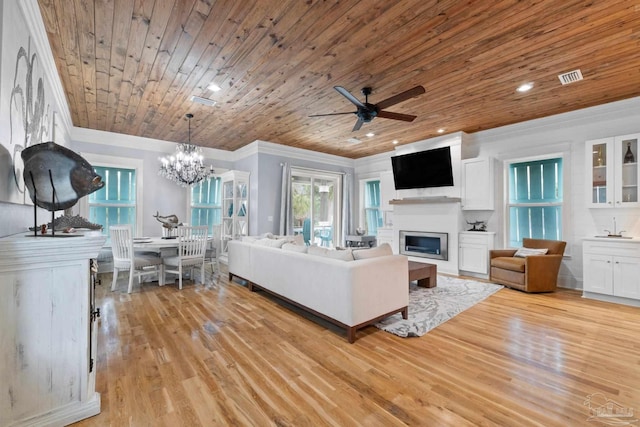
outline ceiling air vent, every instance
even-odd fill
[[[562,85],[564,85],[583,80],[583,77],[580,70],[579,69],[558,75],[559,80],[561,81]]]
[[[214,106],[216,103],[216,101],[209,99],[193,95],[190,98],[191,101],[197,103],[208,106]]]

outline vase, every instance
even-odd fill
[[[627,150],[624,157],[624,163],[634,163],[635,161],[635,157],[632,151],[631,150],[631,143],[627,143]]]

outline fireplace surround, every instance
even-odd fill
[[[449,233],[399,230],[399,243],[400,254],[411,256],[448,261],[448,234]]]

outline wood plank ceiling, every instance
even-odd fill
[[[233,151],[257,139],[354,158],[392,150],[391,140],[406,144],[438,135],[438,128],[447,133],[459,131],[474,132],[640,95],[640,1],[540,1],[368,0],[364,1],[280,0],[38,0],[75,126],[179,142],[187,141],[186,113],[193,113],[192,142],[207,147]],[[419,84],[425,87],[426,93],[387,109],[394,112],[419,116],[411,123],[379,117],[352,133],[356,115],[308,117],[313,114],[356,111],[354,105],[332,88],[342,86],[364,102],[360,89],[368,85],[374,89],[368,100],[373,104]],[[561,86],[558,74],[580,68],[585,80]],[[217,101],[213,107],[190,102],[192,94]],[[515,92],[517,85],[533,81],[534,89],[526,93]],[[223,88],[216,93],[207,89],[211,82]],[[354,145],[346,141],[354,136],[364,142]]]

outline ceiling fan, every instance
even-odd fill
[[[357,111],[353,112],[334,113],[310,115],[309,117],[314,117],[349,114],[355,114],[358,118],[356,123],[352,131],[356,131],[360,129],[363,123],[369,123],[376,117],[412,122],[417,116],[386,111],[383,109],[425,93],[425,89],[421,86],[417,86],[388,98],[376,104],[369,104],[368,97],[372,91],[371,87],[364,87],[361,91],[365,98],[364,104],[347,90],[340,86],[334,86],[335,91],[336,90],[350,101],[357,107]]]

